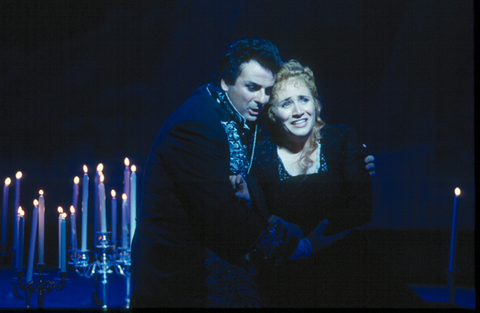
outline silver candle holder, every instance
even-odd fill
[[[100,275],[102,288],[103,302],[102,309],[107,309],[108,285],[108,275],[115,272],[118,275],[124,276],[126,280],[126,290],[125,307],[130,309],[130,268],[131,264],[130,253],[130,248],[125,249],[116,247],[115,245],[109,245],[109,241],[108,236],[110,232],[97,232],[98,236],[98,245],[96,246],[98,253],[95,253],[95,259],[90,263],[89,254],[90,250],[80,251],[71,250],[71,262],[68,264],[73,264],[77,273],[82,277],[91,278],[96,274]]]
[[[67,277],[67,272],[60,272],[60,278],[56,278],[52,281],[46,280],[43,278],[48,274],[43,274],[46,266],[45,262],[37,264],[39,272],[34,274],[37,274],[39,278],[38,280],[27,281],[23,282],[23,271],[17,271],[17,276],[14,280],[14,283],[18,284],[20,289],[26,292],[26,307],[27,309],[31,308],[30,303],[31,293],[36,293],[39,295],[38,300],[38,307],[43,309],[43,303],[44,295],[50,293],[56,288],[57,292],[63,290],[64,288]]]

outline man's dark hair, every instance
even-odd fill
[[[220,65],[219,69],[214,78],[215,85],[219,85],[222,78],[229,85],[233,85],[240,74],[242,64],[247,63],[251,60],[255,60],[262,66],[272,71],[275,75],[283,64],[280,54],[276,46],[266,39],[249,37],[232,42],[227,48]]]

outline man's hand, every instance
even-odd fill
[[[319,250],[326,248],[334,242],[346,236],[351,230],[347,230],[341,233],[332,236],[326,237],[323,232],[328,223],[328,219],[323,219],[320,223],[307,237],[310,242],[312,246],[312,254]]]
[[[375,168],[375,164],[373,163],[375,159],[372,155],[368,155],[364,160],[367,165],[366,164],[366,168],[369,172],[371,177],[375,176],[376,174],[374,170],[373,169]],[[366,148],[368,147],[364,144],[362,145]]]
[[[233,189],[237,191],[236,192],[235,195],[239,198],[245,200],[250,206],[251,202],[251,198],[249,194],[248,187],[244,177],[240,174],[236,175],[231,175],[229,176]]]

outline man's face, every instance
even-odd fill
[[[227,85],[223,78],[221,81],[221,87],[228,95],[232,103],[241,115],[245,117],[247,121],[253,122],[256,121],[260,112],[263,107],[269,100],[275,80],[275,76],[269,69],[262,67],[257,61],[251,60],[250,61],[241,65],[241,72],[233,85]]]

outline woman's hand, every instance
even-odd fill
[[[236,175],[231,175],[229,176],[233,189],[237,191],[236,192],[235,195],[239,198],[245,200],[250,206],[251,202],[251,198],[249,193],[247,184],[244,177],[240,174]]]
[[[310,242],[312,246],[312,254],[319,250],[326,248],[334,242],[346,236],[351,230],[347,230],[341,233],[332,236],[326,237],[323,232],[328,223],[328,219],[323,219],[320,223],[307,237]]]

